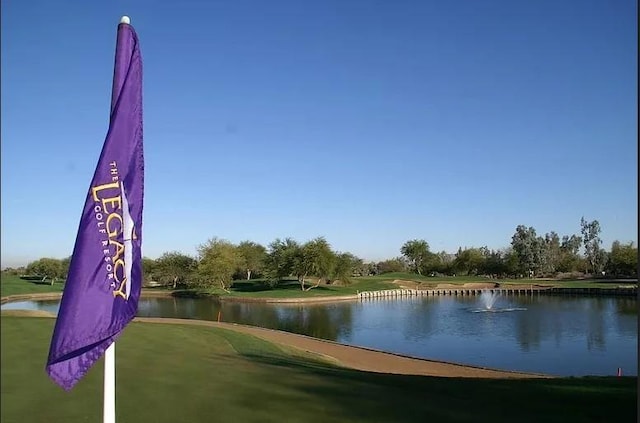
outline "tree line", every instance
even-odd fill
[[[251,241],[244,241],[236,245],[224,239],[213,238],[198,247],[197,257],[193,257],[177,252],[167,252],[155,260],[143,258],[143,267],[146,277],[161,282],[170,284],[175,287],[180,284],[202,287],[217,286],[226,291],[230,288],[232,281],[244,279],[260,279],[272,286],[295,277],[302,290],[310,290],[320,285],[340,281],[348,284],[357,269],[363,265],[363,261],[352,254],[334,251],[325,238],[319,237],[302,244],[291,238],[277,239],[266,247]],[[315,280],[315,284],[307,285],[309,279]]]
[[[432,252],[426,239],[415,239],[405,242],[400,249],[401,256],[378,262],[367,262],[348,252],[335,251],[323,236],[301,243],[291,238],[277,239],[266,246],[248,240],[235,244],[223,239],[213,238],[197,247],[197,256],[192,256],[176,251],[165,252],[157,259],[144,257],[142,262],[145,281],[153,281],[175,288],[180,286],[197,287],[218,287],[228,292],[234,280],[257,280],[274,287],[286,281],[297,280],[301,290],[309,290],[324,284],[337,283],[348,284],[353,277],[377,275],[392,272],[413,272],[420,275],[483,275],[496,278],[511,277],[553,277],[563,274],[576,273],[625,277],[637,277],[637,249],[632,242],[625,244],[614,241],[609,252],[603,249],[600,237],[601,228],[597,220],[589,222],[582,217],[580,234],[559,235],[554,231],[539,236],[533,227],[517,226],[508,248],[495,250],[484,247],[459,248],[455,254]],[[64,279],[68,271],[70,258],[61,259],[42,258],[28,264],[26,268],[6,269],[9,273],[35,275]]]
[[[535,228],[522,225],[517,226],[509,248],[498,250],[491,250],[487,247],[473,248],[459,248],[456,254],[452,255],[445,252],[436,253],[430,252],[428,241],[415,239],[406,242],[401,248],[402,256],[382,263],[383,271],[398,271],[409,270],[419,274],[470,275],[485,275],[495,277],[553,277],[567,273],[579,273],[597,275],[607,274],[620,277],[637,276],[637,249],[632,242],[625,244],[614,241],[609,252],[602,248],[600,223],[596,220],[590,222],[582,218],[580,223],[581,229],[580,235],[576,234],[565,235],[561,237],[554,231],[537,236]]]
[[[157,282],[175,288],[180,286],[195,287],[218,287],[228,292],[233,280],[258,280],[273,287],[285,281],[296,280],[302,290],[307,291],[323,284],[338,283],[348,284],[354,276],[372,274],[361,259],[352,254],[335,251],[323,236],[301,244],[292,238],[276,239],[266,247],[251,241],[245,241],[235,244],[223,239],[213,238],[197,247],[197,253],[195,257],[176,251],[165,252],[157,259],[143,257],[142,262],[144,280]],[[42,258],[28,264],[26,268],[4,269],[7,273],[64,279],[68,273],[70,259]]]

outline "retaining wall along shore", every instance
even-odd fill
[[[458,295],[463,296],[480,295],[484,292],[506,295],[526,295],[530,296],[537,295],[591,295],[607,296],[611,295],[618,296],[637,296],[637,287],[613,288],[560,288],[556,287],[540,288],[490,288],[489,289],[465,288],[425,289],[398,289],[374,291],[364,291],[357,294],[359,299],[376,298],[389,298],[423,296]]]

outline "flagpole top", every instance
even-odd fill
[[[121,20],[120,18],[120,23],[126,24],[130,24],[130,18],[127,16],[122,16]]]

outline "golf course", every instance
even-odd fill
[[[118,343],[117,380],[117,418],[119,422],[186,422],[231,421],[253,422],[282,421],[295,422],[360,421],[364,422],[473,421],[570,422],[633,421],[636,410],[636,377],[520,379],[430,377],[366,372],[343,367],[329,358],[261,340],[254,336],[226,329],[200,326],[133,322],[123,333]],[[3,314],[1,335],[2,395],[1,421],[6,422],[99,421],[102,411],[102,359],[72,391],[66,393],[47,378],[44,367],[54,320],[50,318],[22,317]]]
[[[37,0],[2,3],[2,139],[0,273],[0,423],[630,423],[638,421],[638,92],[638,1],[314,1],[56,2]]]
[[[415,359],[348,346],[283,332],[232,324],[193,320],[136,318],[123,332],[117,343],[117,422],[282,422],[473,422],[482,421],[505,422],[569,422],[634,421],[636,413],[637,377],[578,377],[564,378],[479,368]],[[2,422],[100,421],[102,410],[102,358],[70,392],[63,391],[47,377],[44,367],[55,320],[45,313],[8,310],[1,312],[1,382],[2,404],[0,418]],[[9,294],[26,296],[60,292],[61,285],[41,285],[3,276],[3,298]],[[373,286],[371,281],[364,281],[370,290]]]

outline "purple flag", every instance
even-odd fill
[[[87,196],[79,227],[68,275],[51,343],[46,369],[51,379],[66,390],[70,390],[102,355],[136,314],[140,294],[142,274],[141,257],[144,169],[143,146],[142,79],[142,62],[137,35],[130,24],[121,23],[118,27],[109,129]]]

